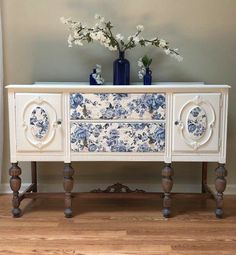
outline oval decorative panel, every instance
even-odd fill
[[[48,115],[45,110],[41,107],[38,106],[33,109],[33,110],[30,117],[30,122],[31,132],[34,137],[39,140],[40,140],[44,139],[47,135],[49,130],[49,120]]]
[[[188,132],[192,139],[197,140],[203,137],[206,131],[207,127],[207,118],[205,110],[201,107],[199,106],[192,108],[187,117],[187,128]]]

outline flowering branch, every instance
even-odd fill
[[[83,46],[83,42],[92,43],[90,42],[96,41],[101,42],[99,43],[112,51],[125,51],[133,48],[139,45],[142,47],[149,46],[154,46],[163,49],[166,54],[175,57],[178,61],[182,61],[183,57],[178,53],[178,49],[172,49],[169,47],[169,43],[164,40],[157,37],[152,39],[148,39],[140,38],[140,35],[144,29],[143,25],[138,25],[136,28],[137,30],[135,34],[130,36],[125,41],[123,35],[119,34],[114,35],[112,31],[113,26],[110,21],[106,22],[104,18],[96,13],[95,18],[98,22],[92,27],[87,27],[87,25],[80,22],[73,21],[71,18],[67,18],[62,17],[61,20],[62,23],[67,25],[70,31],[68,39],[68,46],[72,48],[73,44],[80,46]]]

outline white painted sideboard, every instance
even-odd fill
[[[206,85],[198,83],[166,83],[149,86],[140,85],[118,86],[111,85],[97,86],[90,86],[85,83],[38,83],[31,85],[7,85],[9,106],[10,145],[11,165],[10,171],[11,179],[10,183],[13,191],[13,215],[17,218],[21,213],[19,207],[21,199],[19,192],[21,182],[20,178],[21,170],[16,163],[20,161],[64,161],[65,214],[67,218],[72,215],[71,202],[71,193],[73,186],[73,170],[70,163],[74,161],[164,161],[166,165],[162,172],[162,183],[164,191],[163,211],[164,217],[169,217],[171,201],[170,194],[173,184],[171,162],[179,161],[218,162],[216,185],[216,216],[223,217],[223,194],[226,184],[225,178],[226,172],[224,165],[226,161],[227,122],[228,102],[228,91],[230,87],[226,85]],[[36,190],[36,180],[27,192]]]

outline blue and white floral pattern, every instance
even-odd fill
[[[117,93],[89,94],[74,93],[70,95],[70,117],[72,120],[83,119],[138,119],[145,120],[143,119],[165,120],[166,114],[166,105],[165,94],[129,94],[125,93],[121,94]]]
[[[30,122],[31,132],[34,137],[39,140],[42,140],[47,134],[49,130],[49,120],[48,115],[42,107],[36,106],[32,111],[30,118]]]
[[[188,131],[191,136],[196,139],[200,139],[204,134],[206,130],[207,126],[207,118],[206,113],[203,108],[202,108],[198,106],[192,109],[189,114],[187,120]]]
[[[71,150],[74,152],[163,152],[165,149],[165,123],[141,123],[143,122],[135,123],[80,123],[76,122],[71,124]]]

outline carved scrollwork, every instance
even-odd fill
[[[178,120],[178,127],[180,131],[181,136],[187,145],[191,147],[196,151],[203,145],[207,143],[210,139],[213,133],[213,129],[215,125],[216,118],[214,109],[210,103],[202,98],[202,97],[198,95],[191,100],[184,104],[179,113]],[[210,112],[208,111],[209,116],[207,116],[207,111],[206,113],[205,108],[209,108]],[[189,107],[191,109],[188,111]],[[186,116],[186,111],[188,112]]]
[[[145,193],[145,191],[143,190],[138,189],[132,190],[127,186],[120,183],[116,183],[112,185],[107,187],[107,188],[103,190],[99,188],[100,189],[95,189],[90,192],[92,193]]]
[[[58,128],[57,117],[57,113],[54,107],[47,101],[42,98],[43,97],[38,96],[33,99],[26,104],[24,108],[23,115],[22,117],[23,121],[22,125],[24,129],[24,133],[26,138],[29,143],[35,147],[40,150],[49,144],[53,139],[56,133],[56,129]],[[43,105],[52,110],[53,114],[49,115],[46,111]],[[31,111],[29,116],[29,107],[33,106]]]

